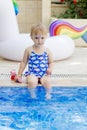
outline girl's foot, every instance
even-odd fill
[[[36,95],[35,88],[29,88],[29,90],[31,98],[35,99],[36,97]]]
[[[31,93],[31,98],[36,99],[36,94],[35,93]]]
[[[51,96],[52,88],[46,88],[46,99],[51,99]]]
[[[46,93],[48,94],[46,94],[46,99],[51,99],[51,94]]]

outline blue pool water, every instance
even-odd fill
[[[30,96],[29,92],[27,88],[28,87],[0,87],[0,129],[3,130],[87,130],[87,87],[53,87],[52,95],[52,99],[50,100],[46,100],[45,97],[45,90],[43,87],[39,86],[38,86],[36,90],[37,95],[37,99],[31,99]]]

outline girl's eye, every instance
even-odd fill
[[[44,37],[41,37],[41,39],[44,39]]]
[[[35,37],[35,39],[39,39],[39,37]]]
[[[35,39],[42,39],[43,41],[44,37],[40,37],[36,36]]]

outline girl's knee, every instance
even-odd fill
[[[51,88],[51,81],[50,77],[44,77],[41,82],[42,85],[49,88],[50,86]]]
[[[28,87],[36,87],[38,82],[38,81],[37,77],[33,76],[29,76],[27,79]]]

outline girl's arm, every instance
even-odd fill
[[[27,64],[29,55],[29,48],[28,48],[24,51],[24,55],[19,67],[18,74],[19,78],[21,76]]]
[[[48,65],[47,74],[52,74],[53,68],[54,67],[54,63],[52,53],[49,49],[47,52],[48,52]]]

